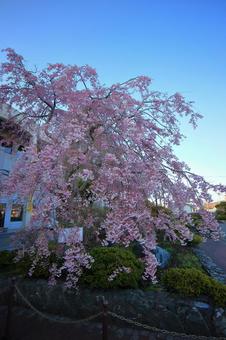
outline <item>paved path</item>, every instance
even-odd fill
[[[200,245],[200,249],[202,249],[216,264],[218,266],[226,272],[226,235],[225,237],[225,238],[219,241],[208,240],[204,243]],[[226,222],[220,224],[222,229],[225,233],[226,234]]]
[[[3,232],[1,233],[0,234],[0,251],[5,250],[12,250],[12,245],[10,241],[10,237],[12,236],[12,233],[9,233]]]

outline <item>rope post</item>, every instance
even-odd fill
[[[14,299],[15,289],[16,278],[14,276],[11,280],[11,286],[8,295],[8,304],[6,320],[4,335],[3,334],[2,340],[10,340],[11,338],[10,333],[12,321],[12,312]]]
[[[108,317],[107,319],[108,311],[108,301],[104,299],[106,298],[103,295],[102,300],[103,315],[102,318],[102,340],[108,340]]]

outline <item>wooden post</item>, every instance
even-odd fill
[[[15,285],[16,279],[14,276],[11,280],[11,286],[8,295],[8,306],[6,320],[4,335],[3,334],[2,340],[11,340],[10,332],[12,327],[11,323],[12,317],[12,312],[14,299],[15,289]]]
[[[103,311],[102,324],[102,340],[108,340],[108,317],[107,319],[108,311],[108,302],[106,301],[104,296],[103,295],[102,302]]]

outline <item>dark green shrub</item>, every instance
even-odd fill
[[[203,238],[198,234],[194,234],[193,237],[193,238],[189,243],[188,241],[188,245],[195,246],[197,246],[203,242]]]
[[[9,251],[5,250],[0,252],[0,269],[5,269],[14,265],[15,252],[13,251]]]
[[[25,254],[23,258],[20,259],[17,263],[17,267],[18,273],[24,276],[25,277],[27,277],[30,269],[32,265],[32,258],[27,254]],[[38,263],[33,272],[32,278],[48,278],[48,276],[49,276],[47,263],[38,264],[40,263]]]
[[[226,306],[226,286],[216,281],[205,274],[199,270],[195,269],[187,268],[184,269],[180,268],[170,268],[162,277],[162,281],[165,287],[170,291],[181,294],[185,296],[197,297],[201,295],[205,295],[209,297],[213,300],[215,304],[222,307]]]
[[[182,268],[192,268],[200,270],[202,270],[202,266],[197,256],[190,251],[183,251],[185,252],[181,252],[174,257],[176,257],[175,262],[176,262],[176,266]]]
[[[150,283],[145,287],[142,289],[145,291],[151,291],[155,292],[162,291],[163,289],[163,288],[160,284],[156,283],[156,284],[151,283],[150,285]]]
[[[34,269],[32,276],[32,278],[41,278],[45,279],[49,278],[50,274],[49,275],[49,270],[53,263],[55,263],[62,264],[62,260],[59,258],[53,253],[49,256],[50,257],[44,258],[37,263]],[[25,253],[24,257],[19,260],[16,265],[18,273],[26,277],[27,277],[30,269],[32,265],[33,261],[32,257]]]
[[[170,268],[163,276],[163,282],[166,287],[170,290],[183,295],[188,296],[198,296],[206,293],[208,289],[210,284],[210,280],[208,276],[204,274],[200,271],[196,269],[186,268]]]
[[[96,247],[91,250],[90,254],[94,259],[91,269],[85,271],[85,272],[80,279],[81,283],[85,284],[93,288],[137,288],[143,272],[144,268],[143,263],[138,259],[135,256],[129,249],[122,248],[117,246],[111,247]],[[109,278],[114,271],[123,267],[130,268],[130,272],[128,273],[124,271],[119,272],[117,276],[111,281],[109,281]]]
[[[199,213],[195,212],[197,213],[192,213],[190,214],[191,218],[191,224],[188,224],[187,226],[191,231],[195,233],[200,226],[202,225],[203,221],[202,217]]]
[[[164,206],[154,204],[150,202],[149,203],[148,201],[147,206],[150,210],[151,215],[155,217],[158,217],[160,214],[164,214],[172,218],[174,215],[171,209],[168,208]]]
[[[59,243],[56,241],[52,240],[48,242],[48,247],[49,251],[56,251],[59,246]]]
[[[5,250],[0,252],[0,271],[5,272],[13,272],[16,274],[20,274],[24,276],[27,276],[33,262],[33,258],[26,253],[19,261],[14,261],[17,256],[17,251],[9,251]],[[33,273],[32,277],[37,278],[49,278],[49,269],[53,263],[62,264],[62,258],[60,255],[59,244],[54,241],[49,241],[49,250],[53,253],[47,258],[43,258],[42,261],[38,262]]]
[[[226,286],[212,279],[211,278],[210,295],[213,299],[216,305],[224,307],[226,306]]]
[[[192,220],[195,221],[202,221],[202,217],[199,213],[195,212],[193,213],[191,213]]]
[[[144,251],[143,247],[141,243],[137,241],[133,241],[130,245],[128,249],[132,251],[132,252],[137,258],[141,258],[144,257]]]

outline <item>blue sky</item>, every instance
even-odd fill
[[[226,183],[226,19],[226,0],[220,0],[98,0],[66,0],[62,1],[44,0],[0,0],[0,48],[12,47],[26,58],[31,65],[43,66],[48,62],[74,63],[79,65],[88,64],[96,68],[103,82],[107,84],[114,82],[123,81],[136,75],[149,75],[153,80],[153,88],[171,93],[176,91],[180,92],[189,99],[195,101],[195,108],[205,116],[195,131],[183,124],[183,131],[188,137],[178,150],[177,154],[190,165],[195,172],[205,175],[209,181]]]

